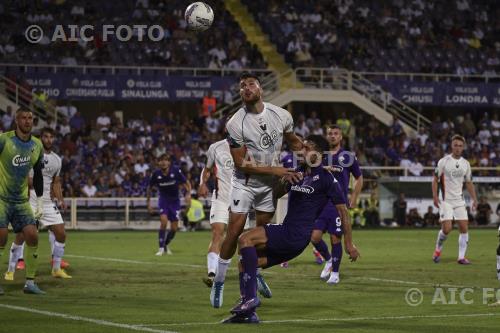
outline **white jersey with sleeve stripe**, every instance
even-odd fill
[[[258,165],[265,166],[275,166],[279,165],[284,133],[293,132],[293,119],[290,113],[286,110],[269,103],[264,103],[264,110],[260,113],[247,112],[245,107],[239,109],[228,122],[226,126],[228,134],[228,139],[230,147],[234,148],[245,147],[249,158],[246,162],[254,162]],[[235,168],[234,173],[233,181],[248,186],[255,187],[270,186],[273,177],[269,175],[247,175]]]
[[[463,193],[463,183],[472,180],[470,163],[462,157],[455,159],[451,154],[445,156],[439,160],[435,171],[435,175],[439,180],[440,185],[439,196],[441,200],[449,201],[464,200]]]
[[[209,169],[214,168],[214,172],[216,179],[216,187],[214,191],[213,200],[220,200],[228,203],[230,199],[231,187],[231,181],[234,165],[228,142],[224,139],[211,144],[207,152],[207,162],[206,167]]]
[[[54,152],[44,153],[44,166],[42,171],[44,182],[43,202],[46,203],[52,202],[51,196],[51,192],[53,180],[54,176],[59,176],[62,165],[62,161],[60,157]],[[30,197],[36,198],[36,194],[33,188],[30,192]],[[33,172],[32,170],[29,177],[33,177]]]

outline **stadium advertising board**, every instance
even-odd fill
[[[173,100],[198,100],[204,97],[208,91],[212,91],[214,97],[220,97],[235,81],[234,77],[197,77],[150,75],[128,75],[122,74],[112,75],[96,74],[76,75],[68,73],[48,74],[35,73],[28,75],[26,79],[31,86],[33,91],[44,90],[51,98],[60,99],[85,100]]]
[[[432,82],[383,81],[377,81],[381,86],[392,94],[396,98],[406,103],[413,105],[453,106],[493,107],[500,107],[500,84],[496,83],[478,83]]]

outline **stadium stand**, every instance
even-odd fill
[[[496,75],[499,71],[500,62],[498,55],[500,44],[497,37],[500,33],[500,26],[493,23],[500,12],[499,3],[492,1],[449,0],[443,1],[416,0],[412,1],[393,0],[382,3],[365,0],[305,1],[299,0],[273,1],[260,1],[244,0],[256,19],[289,63],[297,67],[338,67],[361,71],[396,72],[417,72]]]

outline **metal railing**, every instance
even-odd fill
[[[55,74],[62,72],[71,72],[76,74],[101,73],[116,74],[121,73],[136,74],[140,75],[146,72],[154,72],[159,74],[170,75],[201,76],[236,76],[245,71],[249,71],[263,75],[269,74],[272,70],[262,69],[229,69],[225,68],[219,69],[184,67],[141,66],[127,66],[81,65],[74,66],[70,65],[44,64],[22,64],[0,63],[0,69],[17,68],[27,73],[31,70],[39,71],[45,68],[45,72]]]
[[[49,103],[41,101],[33,92],[26,89],[10,79],[0,74],[0,94],[4,95],[9,100],[17,105],[28,109],[32,111],[34,115],[42,119],[46,119],[50,115],[56,123],[59,117],[65,117],[61,113],[57,111],[55,107]]]
[[[343,69],[319,68],[296,68],[296,79],[306,86],[324,89],[347,90],[351,90],[357,92],[394,116],[396,116],[403,122],[416,131],[421,127],[427,128],[430,127],[431,121],[403,102],[395,98],[389,93],[359,73],[350,71]]]
[[[416,81],[439,82],[482,82],[486,83],[495,82],[500,82],[500,75],[469,75],[447,74],[423,73],[401,72],[357,72],[361,75],[371,80],[380,79],[386,80],[395,79],[401,80],[402,79],[412,82]]]

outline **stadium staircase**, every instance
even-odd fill
[[[252,14],[248,11],[247,7],[238,0],[226,0],[224,3],[227,9],[238,23],[245,34],[250,43],[252,43],[256,45],[267,63],[269,68],[279,73],[286,73],[289,75],[281,77],[282,84],[281,84],[280,88],[285,90],[291,88],[294,80],[293,74],[294,73],[289,65],[285,62],[284,58],[277,50],[274,44],[270,41],[268,37],[262,30],[259,24],[255,20]]]
[[[0,74],[0,111],[5,112],[9,106],[15,111],[21,107],[30,109],[34,115],[42,119],[46,119],[50,115],[57,122],[58,118],[62,116],[55,108],[48,104],[41,105],[39,104],[35,105],[37,98],[31,91],[27,90],[15,82]]]
[[[392,123],[395,115],[399,118],[406,133],[413,134],[421,127],[429,129],[431,121],[403,102],[394,98],[386,91],[366,78],[361,74],[343,69],[319,68],[296,68],[292,74],[288,72],[277,74],[273,73],[260,80],[264,91],[264,100],[276,105],[283,107],[293,102],[315,102],[350,103],[362,110],[374,116],[380,121],[389,127]],[[238,94],[234,94],[232,103],[218,111],[219,116],[230,115],[238,110],[241,105],[241,100]],[[294,79],[288,87],[283,89],[283,77]]]

